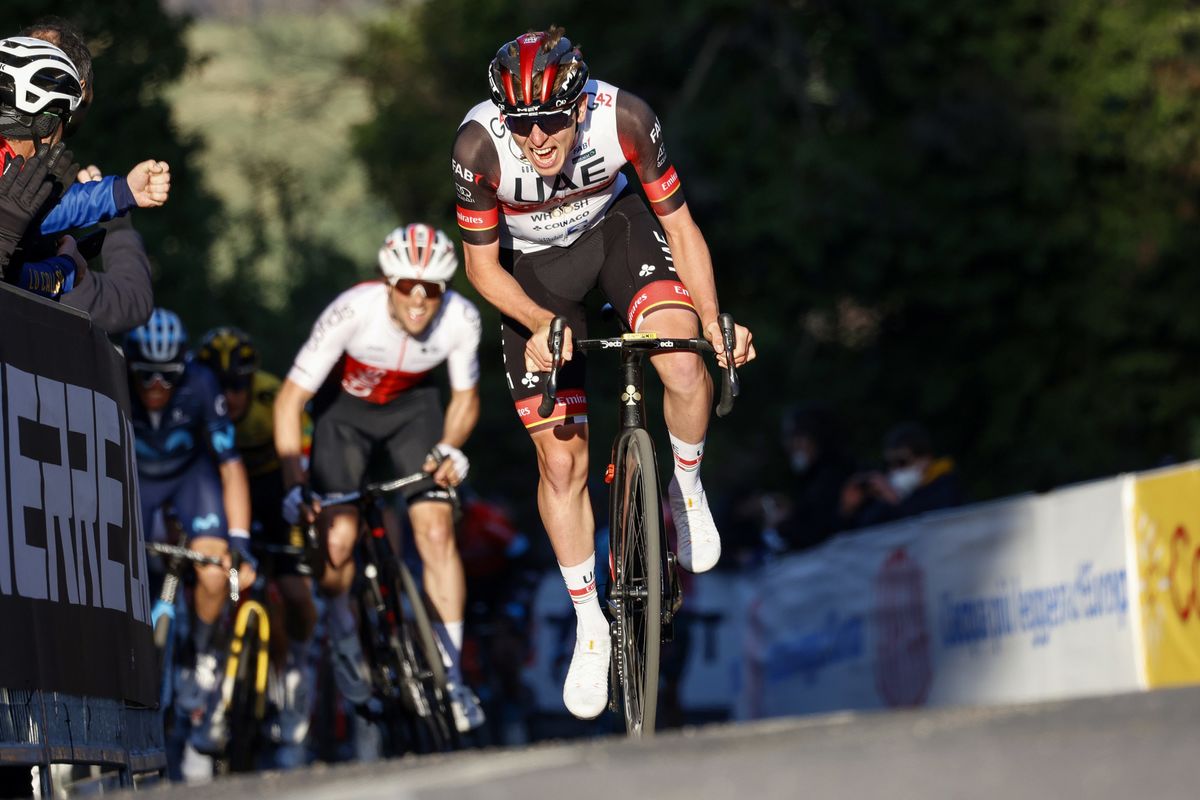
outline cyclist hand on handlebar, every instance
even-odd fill
[[[430,472],[438,485],[449,488],[459,485],[467,476],[469,469],[469,461],[462,451],[450,444],[443,442],[435,445],[434,450],[427,459],[423,468],[426,472]],[[441,458],[434,458],[435,453]]]
[[[321,505],[319,499],[309,491],[306,486],[299,484],[293,486],[285,496],[282,503],[282,516],[289,525],[310,525],[314,523],[321,509]]]
[[[538,324],[526,344],[525,353],[525,367],[531,372],[538,372],[549,371],[552,367],[552,356],[549,344],[550,327],[554,317],[550,317]],[[564,332],[562,354],[562,362],[565,363],[571,360],[573,353],[573,335],[569,326],[564,326]]]
[[[230,551],[224,558],[224,567],[228,570],[232,565],[232,553],[236,552],[238,559],[238,585],[239,591],[244,592],[253,584],[257,576],[258,561],[251,552],[249,536],[241,532],[230,531],[229,547]]]
[[[735,324],[734,366],[739,367],[752,360],[756,357],[756,352],[752,342],[752,334],[747,328],[741,325]],[[727,366],[725,352],[719,321],[713,320],[704,326],[704,336],[714,348],[718,363],[722,368]]]

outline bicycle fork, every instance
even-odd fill
[[[388,624],[387,643],[390,652],[396,656],[395,660],[400,672],[395,677],[400,686],[391,687],[400,690],[404,699],[417,715],[423,718],[430,717],[433,712],[420,688],[419,683],[423,676],[418,675],[413,668],[411,660],[399,656],[406,651],[398,633],[401,622],[388,608],[384,595],[385,590],[379,579],[379,572],[375,564],[367,563],[364,568],[363,573],[369,584],[372,603],[377,615],[387,620]],[[402,599],[396,596],[395,602],[398,606]]]
[[[224,741],[227,736],[227,714],[232,704],[234,685],[240,669],[245,647],[245,635],[252,616],[255,620],[259,645],[256,662],[254,666],[255,718],[259,720],[264,719],[269,666],[269,652],[270,625],[266,609],[260,602],[246,599],[238,609],[230,645],[230,651],[222,682],[220,699],[209,723],[214,739]]]

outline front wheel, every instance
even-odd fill
[[[633,738],[652,736],[655,728],[660,659],[663,579],[662,527],[657,468],[652,441],[645,430],[636,429],[621,435],[615,450],[610,521],[610,546],[612,557],[613,578],[609,592],[609,605],[614,617],[614,652],[619,700],[624,712],[627,732]]]

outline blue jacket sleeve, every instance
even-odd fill
[[[136,206],[136,202],[124,176],[108,176],[98,181],[73,184],[62,197],[57,205],[51,209],[41,224],[40,231],[43,235],[51,235],[75,228],[86,227],[120,216]]]

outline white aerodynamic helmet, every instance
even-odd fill
[[[15,139],[14,133],[30,131],[44,139],[60,121],[65,122],[80,105],[83,94],[77,67],[58,46],[32,37],[10,37],[0,40],[0,114],[4,119],[5,135]]]
[[[378,260],[380,269],[385,279],[394,286],[398,280],[409,279],[448,283],[459,266],[455,246],[445,233],[428,225],[418,223],[396,228],[389,234],[379,252]]]

